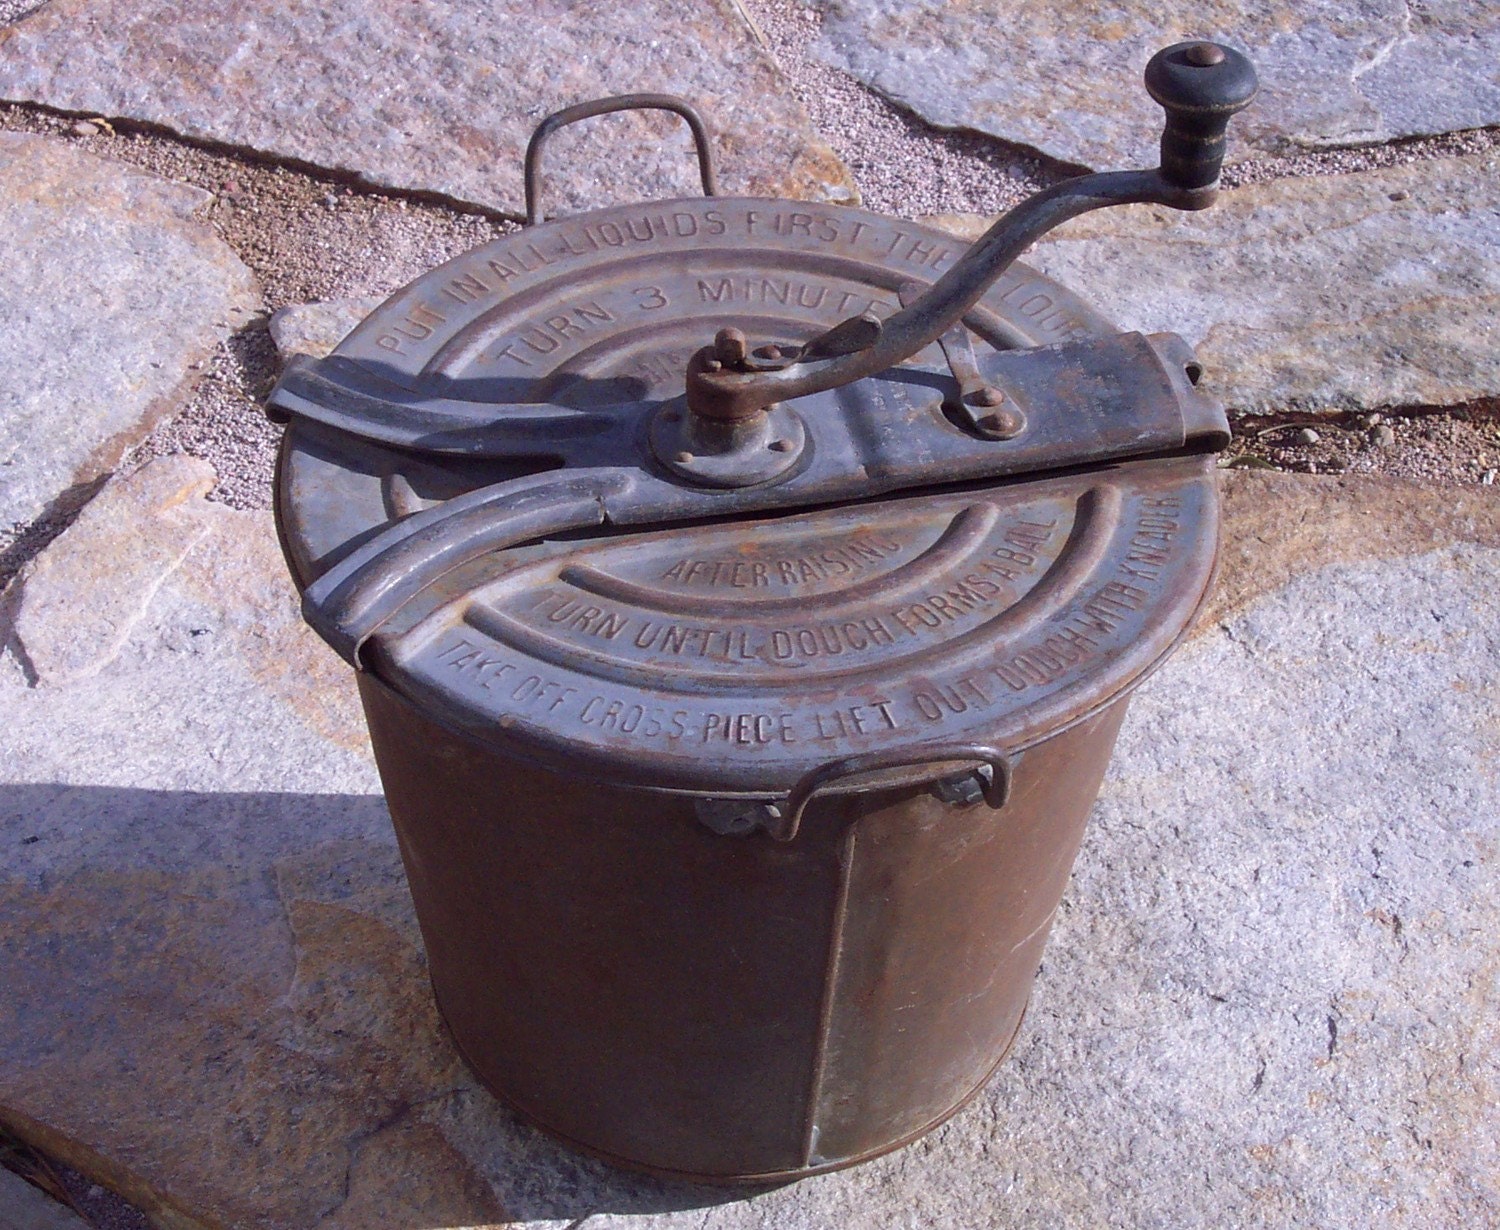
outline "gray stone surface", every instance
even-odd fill
[[[815,54],[943,128],[971,128],[1031,146],[1061,160],[1102,169],[1155,162],[1161,114],[1140,86],[1140,73],[1153,51],[1185,38],[1212,37],[1243,50],[1256,62],[1264,88],[1254,108],[1237,118],[1230,160],[1500,124],[1500,7],[1454,0],[1415,4],[1400,0],[1324,0],[1216,6],[1136,0],[1104,6],[1071,0],[1046,6],[1006,0],[981,5],[952,0],[810,0],[826,16]]]
[[[1466,1226],[1500,1217],[1497,1157],[1494,909],[1500,804],[1494,771],[1496,624],[1493,551],[1458,547],[1397,563],[1346,565],[1310,573],[1195,644],[1138,703],[1123,754],[1105,787],[1065,916],[1052,941],[1049,975],[1070,992],[1044,1001],[1037,1026],[1052,1036],[1023,1052],[996,1092],[1089,1106],[1090,1127],[1059,1134],[1054,1124],[1015,1124],[1007,1143],[1024,1164],[1018,1195],[1046,1201],[1058,1212],[1037,1222],[1083,1224],[1090,1208],[1111,1207],[1114,1224]],[[1134,1172],[1151,1177],[1137,1188],[1119,1178]]]
[[[357,325],[385,300],[383,296],[367,296],[331,301],[290,305],[277,311],[271,318],[269,328],[278,351],[284,358],[298,353],[324,358]]]
[[[267,516],[207,506],[214,532],[163,580],[117,657],[90,678],[30,688],[16,663],[0,660],[0,986],[0,1118],[175,1227],[411,1229],[502,1223],[736,1230],[979,1226],[1475,1227],[1500,1220],[1495,856],[1500,818],[1495,755],[1500,501],[1490,489],[1434,494],[1400,484],[1229,474],[1225,578],[1196,637],[1138,694],[1066,897],[1018,1050],[974,1105],[919,1144],[858,1169],[759,1194],[655,1183],[585,1161],[520,1125],[479,1091],[454,1055],[433,1009],[414,920],[346,670],[299,625]]]
[[[74,1213],[17,1175],[0,1166],[0,1230],[89,1230],[87,1224]]]
[[[0,286],[0,545],[69,487],[101,475],[169,408],[216,345],[260,306],[254,279],[230,248],[192,214],[209,196],[197,189],[81,153],[59,139],[0,132],[0,233],[6,236],[5,274]]]
[[[1403,406],[1449,406],[1500,396],[1500,156],[1493,152],[1346,175],[1273,181],[1224,193],[1213,209],[1190,214],[1141,206],[1105,210],[1067,223],[1028,252],[1026,261],[1084,296],[1125,329],[1178,332],[1197,348],[1211,386],[1232,407],[1249,411],[1295,410],[1333,412]],[[972,237],[980,232],[990,219],[930,219]]]
[[[77,520],[14,580],[13,645],[36,682],[58,683],[97,672],[118,653],[163,581],[210,531],[209,512],[201,498],[214,485],[214,470],[207,462],[179,454],[155,459],[130,475],[113,478],[85,507]]]
[[[46,0],[0,0],[0,25],[18,20],[39,8]]]
[[[0,98],[36,101],[68,110],[149,121],[190,136],[249,148],[359,175],[371,183],[436,192],[517,214],[522,210],[522,156],[530,131],[546,113],[585,99],[636,91],[679,94],[701,107],[714,135],[727,191],[842,201],[853,191],[847,172],[812,130],[777,69],[728,0],[652,0],[632,5],[574,4],[564,0],[453,0],[417,6],[397,0],[248,0],[229,13],[185,0],[54,0],[27,20],[0,31]],[[697,194],[698,184],[680,120],[625,118],[599,121],[559,136],[548,148],[546,202],[553,211],[629,199]]]
[[[88,678],[29,688],[23,670],[11,656],[0,662],[0,1119],[153,1213],[189,1212],[198,1226],[216,1209],[232,1210],[226,1224],[308,1226],[339,1201],[357,1130],[366,1134],[413,1094],[403,1075],[413,1063],[421,1069],[436,1029],[406,1007],[398,1015],[406,1031],[371,1049],[349,1069],[352,1052],[333,1042],[337,1030],[372,1041],[344,987],[362,987],[385,1003],[389,973],[379,963],[393,952],[415,959],[414,935],[321,968],[319,953],[366,932],[385,936],[394,902],[393,938],[408,911],[347,671],[302,630],[268,514],[203,507],[213,530],[164,578],[115,658]],[[97,602],[121,603],[137,578],[99,576]],[[167,552],[181,537],[159,517],[141,519],[153,547]],[[384,1077],[381,1044],[413,1056]],[[360,909],[338,905],[356,883]],[[68,534],[49,546],[47,554],[68,550]],[[345,1103],[331,1121],[317,1107]]]

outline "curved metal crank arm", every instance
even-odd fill
[[[1075,216],[1112,205],[1143,202],[1184,206],[1184,192],[1165,183],[1155,170],[1094,174],[1064,182],[1031,197],[1001,218],[919,299],[882,323],[872,316],[851,318],[813,341],[783,367],[741,372],[725,369],[722,345],[695,354],[688,373],[688,396],[693,410],[713,418],[740,419],[774,403],[839,387],[898,365],[944,334],[970,310],[1023,251],[1041,235]],[[856,350],[843,349],[856,338],[867,342]]]
[[[688,400],[695,413],[729,422],[745,419],[780,401],[831,389],[888,369],[911,357],[957,324],[1026,248],[1047,231],[1080,214],[1119,204],[1150,203],[1186,210],[1204,209],[1215,200],[1229,117],[1249,104],[1257,88],[1255,72],[1244,55],[1213,43],[1182,43],[1158,52],[1144,74],[1148,92],[1167,112],[1161,143],[1161,164],[1157,169],[1093,174],[1066,181],[1029,198],[1003,216],[925,294],[883,323],[871,315],[846,320],[793,354],[766,357],[749,354],[744,337],[730,330],[694,355],[687,372]]]
[[[582,456],[608,456],[611,450],[608,437],[626,437],[633,428],[633,415],[592,413],[550,403],[499,404],[428,396],[412,392],[380,378],[355,361],[335,356],[323,359],[294,354],[267,402],[267,414],[278,422],[297,417],[317,422],[366,440],[425,453],[482,458],[556,457],[577,461]]]

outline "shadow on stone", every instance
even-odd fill
[[[520,1122],[477,1085],[450,1043],[434,1005],[407,886],[380,796],[170,791],[48,783],[7,785],[0,797],[0,986],[0,1120],[46,1137],[37,1143],[152,1213],[168,1211],[212,1225],[353,1227],[377,1224],[396,1230],[699,1208],[745,1198],[755,1192],[665,1182],[630,1174],[578,1155]]]
[[[17,528],[13,536],[0,547],[0,588],[5,587],[29,560],[35,557],[74,522],[83,509],[110,477],[108,472],[87,481],[73,484],[51,500],[37,517]]]

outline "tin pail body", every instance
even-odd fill
[[[698,1178],[751,1180],[797,1176],[856,1162],[909,1141],[953,1114],[982,1086],[1017,1036],[1036,969],[1127,701],[1122,701],[1029,749],[1018,761],[1008,806],[942,803],[922,784],[817,799],[794,842],[719,836],[697,820],[691,798],[588,783],[518,763],[440,727],[368,675],[362,693],[443,1016],[471,1067],[492,1092],[538,1126],[605,1159]]]

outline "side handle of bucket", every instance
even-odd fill
[[[805,809],[815,796],[841,784],[848,788],[851,778],[873,777],[890,770],[940,764],[972,766],[960,774],[978,782],[978,794],[990,807],[997,810],[1004,806],[1009,796],[1012,776],[1009,756],[997,748],[986,744],[963,743],[959,744],[933,744],[853,755],[828,762],[805,774],[789,792],[778,822],[769,831],[779,841],[791,841],[798,832]],[[939,794],[946,801],[961,801]],[[952,778],[945,774],[944,783]]]

